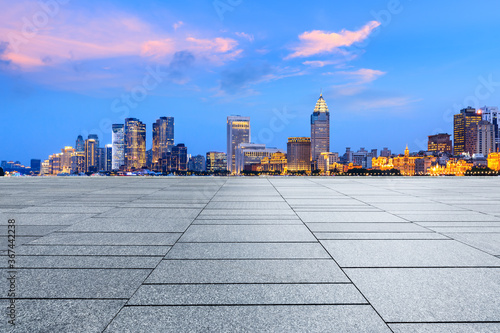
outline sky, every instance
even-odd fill
[[[20,161],[28,166],[31,158],[43,159],[67,146],[74,146],[77,135],[99,134],[101,145],[111,143],[111,124],[124,122],[125,117],[136,117],[147,125],[147,149],[151,147],[152,123],[161,116],[175,117],[175,143],[185,143],[191,155],[204,154],[208,151],[226,151],[226,117],[230,115],[250,116],[251,120],[251,141],[286,150],[287,137],[310,136],[310,116],[321,92],[329,107],[331,126],[331,151],[343,154],[346,147],[371,149],[387,147],[395,153],[402,153],[407,144],[411,151],[426,150],[427,135],[453,132],[452,116],[464,107],[498,106],[500,102],[500,44],[498,40],[500,3],[494,0],[464,1],[359,0],[355,1],[251,1],[247,0],[137,1],[67,0],[15,1],[0,0],[0,160]]]

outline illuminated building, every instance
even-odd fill
[[[121,166],[125,165],[124,154],[124,124],[113,124],[112,127],[112,170],[119,170]]]
[[[346,147],[346,151],[342,158],[342,161],[347,163],[351,163],[353,160],[353,152],[350,147]]]
[[[358,152],[354,152],[352,155],[352,161],[354,165],[356,165],[360,166],[365,169],[369,169],[372,168],[372,159],[377,157],[377,150],[372,148],[372,152],[368,152],[365,148],[361,148]]]
[[[430,176],[447,175],[464,176],[465,172],[473,168],[473,164],[469,162],[464,160],[450,159],[445,166],[437,164],[431,167],[428,172]]]
[[[187,155],[187,147],[183,144],[177,144],[179,145],[172,147],[171,157],[172,155],[171,166],[171,171],[187,171],[188,156]]]
[[[482,114],[482,119],[487,121],[493,125],[494,131],[495,143],[497,153],[500,149],[500,135],[499,126],[500,116],[500,112],[497,107],[489,107],[485,106],[485,107],[479,109],[478,112]]]
[[[124,132],[124,156],[125,166],[128,171],[140,169],[146,166],[146,125],[134,117],[125,119]]]
[[[36,174],[40,173],[41,169],[41,160],[37,159],[31,159],[30,166],[33,172]]]
[[[276,148],[266,148],[265,144],[246,143],[242,143],[237,146],[235,157],[235,173],[240,174],[248,166],[254,164],[260,164],[263,157],[271,157],[275,153],[280,152],[280,150]]]
[[[75,174],[84,173],[85,171],[85,153],[83,152],[76,152],[72,155],[71,160],[71,174]]]
[[[480,154],[484,156],[488,156],[488,154],[496,151],[495,136],[494,125],[489,122],[485,120],[481,120],[477,126],[476,154]]]
[[[391,155],[391,150],[390,150],[386,147],[384,147],[380,154],[380,156],[385,157],[390,157]]]
[[[428,136],[428,151],[433,152],[445,152],[451,154],[452,154],[452,142],[450,138],[451,134],[441,133],[440,134],[432,135]]]
[[[480,113],[476,113],[475,109],[471,107],[467,107],[469,108],[462,109],[459,114],[454,115],[454,155],[459,155],[463,153],[467,153],[471,155],[476,153],[477,130],[477,126],[482,117]]]
[[[437,163],[437,158],[433,156],[423,156],[425,157],[417,158],[415,160],[415,174],[418,175],[424,175],[428,174],[431,167]]]
[[[321,153],[330,151],[330,123],[328,106],[327,105],[321,94],[317,102],[314,110],[311,116],[311,161],[317,161]]]
[[[80,134],[77,138],[76,142],[75,149],[77,152],[84,152],[84,141],[82,136]]]
[[[404,156],[397,156],[392,159],[393,161],[394,168],[400,171],[401,175],[406,176],[413,176],[415,173],[415,159],[420,158],[422,157],[414,157],[410,156],[408,147],[406,147],[405,150]]]
[[[377,158],[372,158],[372,169],[385,171],[383,170],[389,170],[394,168],[393,159],[389,157],[386,157],[381,155]]]
[[[59,154],[54,154],[49,156],[49,174],[54,175],[61,173],[61,153],[57,153]]]
[[[201,172],[205,171],[205,157],[201,155],[195,155],[197,156],[193,156],[189,159],[188,166],[188,170],[190,171]]]
[[[339,161],[338,153],[326,152],[322,152],[319,156],[317,162],[317,168],[323,172],[327,172],[331,170],[333,165]]]
[[[68,146],[61,150],[60,171],[63,173],[71,173],[71,161],[72,155],[76,153],[75,148],[74,150],[73,147]]]
[[[96,143],[94,139],[89,139],[85,140],[85,171],[83,172],[94,172],[98,171],[97,168],[97,163],[96,148],[95,150]]]
[[[49,175],[50,173],[50,161],[48,160],[44,160],[41,164],[40,176],[41,175]]]
[[[222,172],[226,171],[228,163],[227,162],[227,154],[222,152],[216,152],[212,151],[206,153],[206,171],[215,173]]]
[[[307,137],[289,137],[287,145],[287,169],[289,172],[306,171],[311,171],[311,139]]]
[[[261,163],[262,167],[262,171],[267,172],[276,172],[283,173],[287,171],[287,159],[286,155],[282,152],[276,152],[271,155],[271,157],[266,157],[262,158]]]
[[[153,166],[157,165],[159,159],[165,156],[167,152],[171,152],[172,148],[174,145],[174,117],[159,117],[153,125],[153,135],[152,158],[152,162]]]
[[[490,155],[489,153],[487,160],[488,168],[489,168],[495,171],[500,171],[500,153],[491,153]]]
[[[111,171],[113,170],[112,165],[112,144],[109,144],[104,147],[104,170],[107,171]]]
[[[236,150],[239,144],[244,143],[250,143],[251,138],[250,133],[250,117],[233,116],[229,116],[227,119],[227,168],[232,174],[236,173],[236,162],[235,158]]]

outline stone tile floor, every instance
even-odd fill
[[[217,178],[209,177],[125,178],[0,178],[0,245],[2,278],[0,332],[233,332],[237,331],[304,332],[500,332],[500,178],[305,178],[301,177],[263,178]],[[11,327],[6,316],[8,283],[7,228],[9,219],[16,219],[16,327]]]

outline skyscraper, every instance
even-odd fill
[[[296,172],[297,171],[311,171],[311,139],[307,137],[289,137],[287,145],[287,165],[288,171]]]
[[[108,144],[108,145],[105,146],[104,151],[105,151],[104,158],[105,159],[104,166],[104,170],[107,171],[111,171],[113,170],[112,165],[112,155],[113,157],[112,151],[113,145]]]
[[[30,168],[31,166],[32,171],[36,174],[40,173],[41,169],[41,160],[39,159],[31,159]]]
[[[125,119],[124,132],[124,159],[125,165],[127,170],[140,169],[146,166],[146,125],[134,117]]]
[[[188,163],[188,170],[191,171],[200,172],[205,171],[205,157],[201,155],[197,155],[192,157],[191,157]]]
[[[227,154],[222,152],[216,152],[212,151],[206,153],[206,171],[211,172],[217,173],[222,172],[227,170]]]
[[[152,161],[153,165],[157,164],[159,159],[163,158],[167,152],[171,152],[171,150],[174,145],[174,117],[160,117],[153,125],[153,147],[152,145],[153,154]]]
[[[125,164],[124,161],[124,124],[113,124],[112,127],[112,170],[119,170],[121,166]]]
[[[486,157],[491,153],[496,152],[495,136],[494,125],[486,120],[482,120],[478,123],[476,149],[476,154],[481,154]]]
[[[459,114],[454,115],[454,155],[459,155],[463,153],[467,153],[471,155],[476,153],[477,130],[477,126],[479,122],[482,118],[481,114],[478,114],[474,108],[468,107],[469,108],[462,109]]]
[[[236,149],[240,143],[250,143],[251,138],[250,133],[250,117],[233,116],[229,116],[227,119],[227,169],[232,173],[236,173],[235,162],[235,157]]]
[[[86,140],[85,141],[85,172],[96,172],[97,170],[97,164],[96,147],[96,143],[94,139],[88,139]]]
[[[330,123],[328,106],[327,105],[321,94],[316,104],[314,111],[311,116],[311,153],[312,161],[316,161],[321,153],[330,151]]]
[[[84,149],[85,144],[82,135],[79,135],[77,138],[75,148],[76,152],[84,152],[85,148]]]
[[[482,116],[482,119],[487,121],[493,125],[495,140],[495,145],[497,150],[497,152],[500,147],[500,130],[499,132],[500,113],[499,109],[496,107],[489,107],[485,106],[478,110],[478,114],[479,112]]]
[[[452,142],[450,138],[450,134],[442,133],[438,134],[428,136],[428,151],[433,152],[445,152],[451,154],[452,152]]]
[[[172,148],[172,169],[178,171],[187,171],[188,156],[187,155],[187,147],[183,144],[179,144],[173,147]]]

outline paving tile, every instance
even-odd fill
[[[178,242],[285,242],[311,242],[316,240],[310,231],[303,225],[288,225],[284,226],[276,225],[192,225],[182,236]]]
[[[31,244],[60,245],[173,245],[181,234],[179,233],[70,233],[56,232],[33,241]]]
[[[500,321],[500,268],[414,268],[402,269],[390,268],[388,269],[345,269],[346,273],[386,322],[437,322]]]
[[[34,333],[57,332],[102,332],[126,302],[125,300],[47,300],[40,299],[36,300],[16,300],[17,315],[16,322],[16,329],[12,330],[6,319],[0,321],[0,331],[5,332],[29,332]],[[0,300],[2,308],[7,307],[7,300]]]
[[[390,330],[369,305],[316,305],[314,306],[243,306],[167,307],[127,307],[123,309],[108,327],[105,332],[235,332],[355,332],[390,332]]]
[[[22,298],[83,298],[94,299],[117,298],[130,298],[135,291],[141,284],[151,271],[151,269],[53,269],[17,269],[17,297]],[[8,276],[7,270],[1,269],[1,274],[2,280],[6,280]]]
[[[431,232],[419,233],[418,232],[408,233],[399,232],[387,233],[372,232],[364,233],[350,233],[342,232],[344,233],[321,232],[314,232],[315,237],[320,240],[340,240],[344,239],[361,240],[371,239],[390,240],[400,239],[411,240],[428,240],[445,239],[449,239],[449,237],[436,233]]]
[[[115,217],[111,218],[92,218],[84,220],[64,229],[63,232],[146,232],[150,233],[157,232],[184,232],[192,222],[192,219],[168,219],[140,218],[134,217],[130,218],[126,217]]]
[[[20,255],[42,255],[54,255],[85,256],[155,256],[164,257],[171,247],[169,246],[159,246],[143,245],[139,246],[127,245],[76,245],[33,245],[29,244],[18,248],[16,253]]]
[[[296,212],[303,222],[408,222],[401,218],[385,212]]]
[[[16,212],[21,214],[30,213],[34,213],[41,214],[45,213],[52,214],[96,214],[105,212],[113,209],[113,206],[105,206],[101,207],[97,206],[56,206],[52,207],[48,206],[35,206],[33,207],[29,207],[17,210]]]
[[[239,210],[235,209],[217,210],[203,210],[198,217],[203,218],[212,216],[216,216],[217,218],[221,218],[224,216],[232,215],[233,216],[244,216],[246,219],[250,216],[282,216],[286,218],[290,218],[290,216],[296,216],[295,212],[289,208],[287,209],[278,209],[256,210],[258,209],[252,210]]]
[[[453,222],[462,221],[496,221],[500,222],[500,217],[479,213],[469,213],[465,214],[461,213],[457,213],[453,214],[399,214],[397,215],[409,221],[415,222],[434,221],[449,221]]]
[[[127,304],[130,305],[230,305],[270,305],[274,304],[289,305],[326,304],[369,304],[352,284],[234,284],[224,284],[210,285],[205,284],[201,285],[142,285]]]
[[[278,283],[320,283],[349,282],[340,269],[333,260],[321,259],[312,259],[308,260],[163,260],[151,274],[145,282],[150,284],[157,283]]]
[[[500,266],[500,260],[490,255],[458,242],[451,240],[325,240],[321,242],[341,267],[451,267],[474,266]]]
[[[36,256],[22,256],[18,255],[16,258],[16,268],[92,268],[155,268],[157,264],[161,261],[161,257],[141,257],[137,256],[129,257],[122,256],[117,258],[108,256],[53,256],[55,255],[45,256],[38,255]],[[5,256],[5,260],[0,263],[0,268],[8,268],[7,258]]]
[[[169,219],[194,219],[200,213],[201,209],[177,209],[155,208],[115,208],[105,213],[99,215],[99,217],[125,217],[138,218]]]
[[[214,210],[221,209],[225,210],[230,209],[253,210],[279,210],[281,209],[286,210],[290,210],[290,206],[284,201],[280,202],[253,202],[249,201],[237,202],[222,202],[211,202],[207,205],[205,209]]]
[[[307,222],[306,225],[314,232],[420,232],[418,233],[427,232],[432,232],[429,230],[416,224],[408,222],[400,223],[396,222],[392,223],[384,223],[380,222],[370,223],[363,223],[359,222],[353,223],[345,223],[335,222],[331,223],[325,222]]]
[[[430,332],[439,333],[495,333],[500,332],[500,323],[471,323],[463,322],[461,323],[420,323],[398,324],[389,324],[390,328],[396,333],[426,333]]]
[[[489,234],[481,233],[445,233],[449,237],[458,240],[476,248],[491,254],[496,255],[500,255],[500,233],[487,233]]]
[[[28,214],[24,213],[4,213],[0,215],[2,223],[3,224],[10,219],[15,219],[16,223],[16,226],[25,225],[71,225],[77,222],[86,219],[96,214],[44,214],[32,213]]]
[[[233,219],[229,218],[225,219],[197,219],[193,221],[193,225],[200,224],[209,224],[213,225],[220,224],[229,225],[227,224],[242,225],[248,224],[253,225],[259,225],[257,224],[266,225],[270,224],[281,225],[294,224],[303,225],[302,221],[297,217],[294,219],[243,219],[245,218],[239,219]]]
[[[67,225],[17,225],[15,229],[17,236],[43,236],[56,231],[67,228]],[[0,225],[0,234],[7,234],[8,226],[6,225]]]
[[[319,243],[178,243],[168,252],[166,259],[307,259],[305,258],[313,259],[330,258],[330,256]]]

